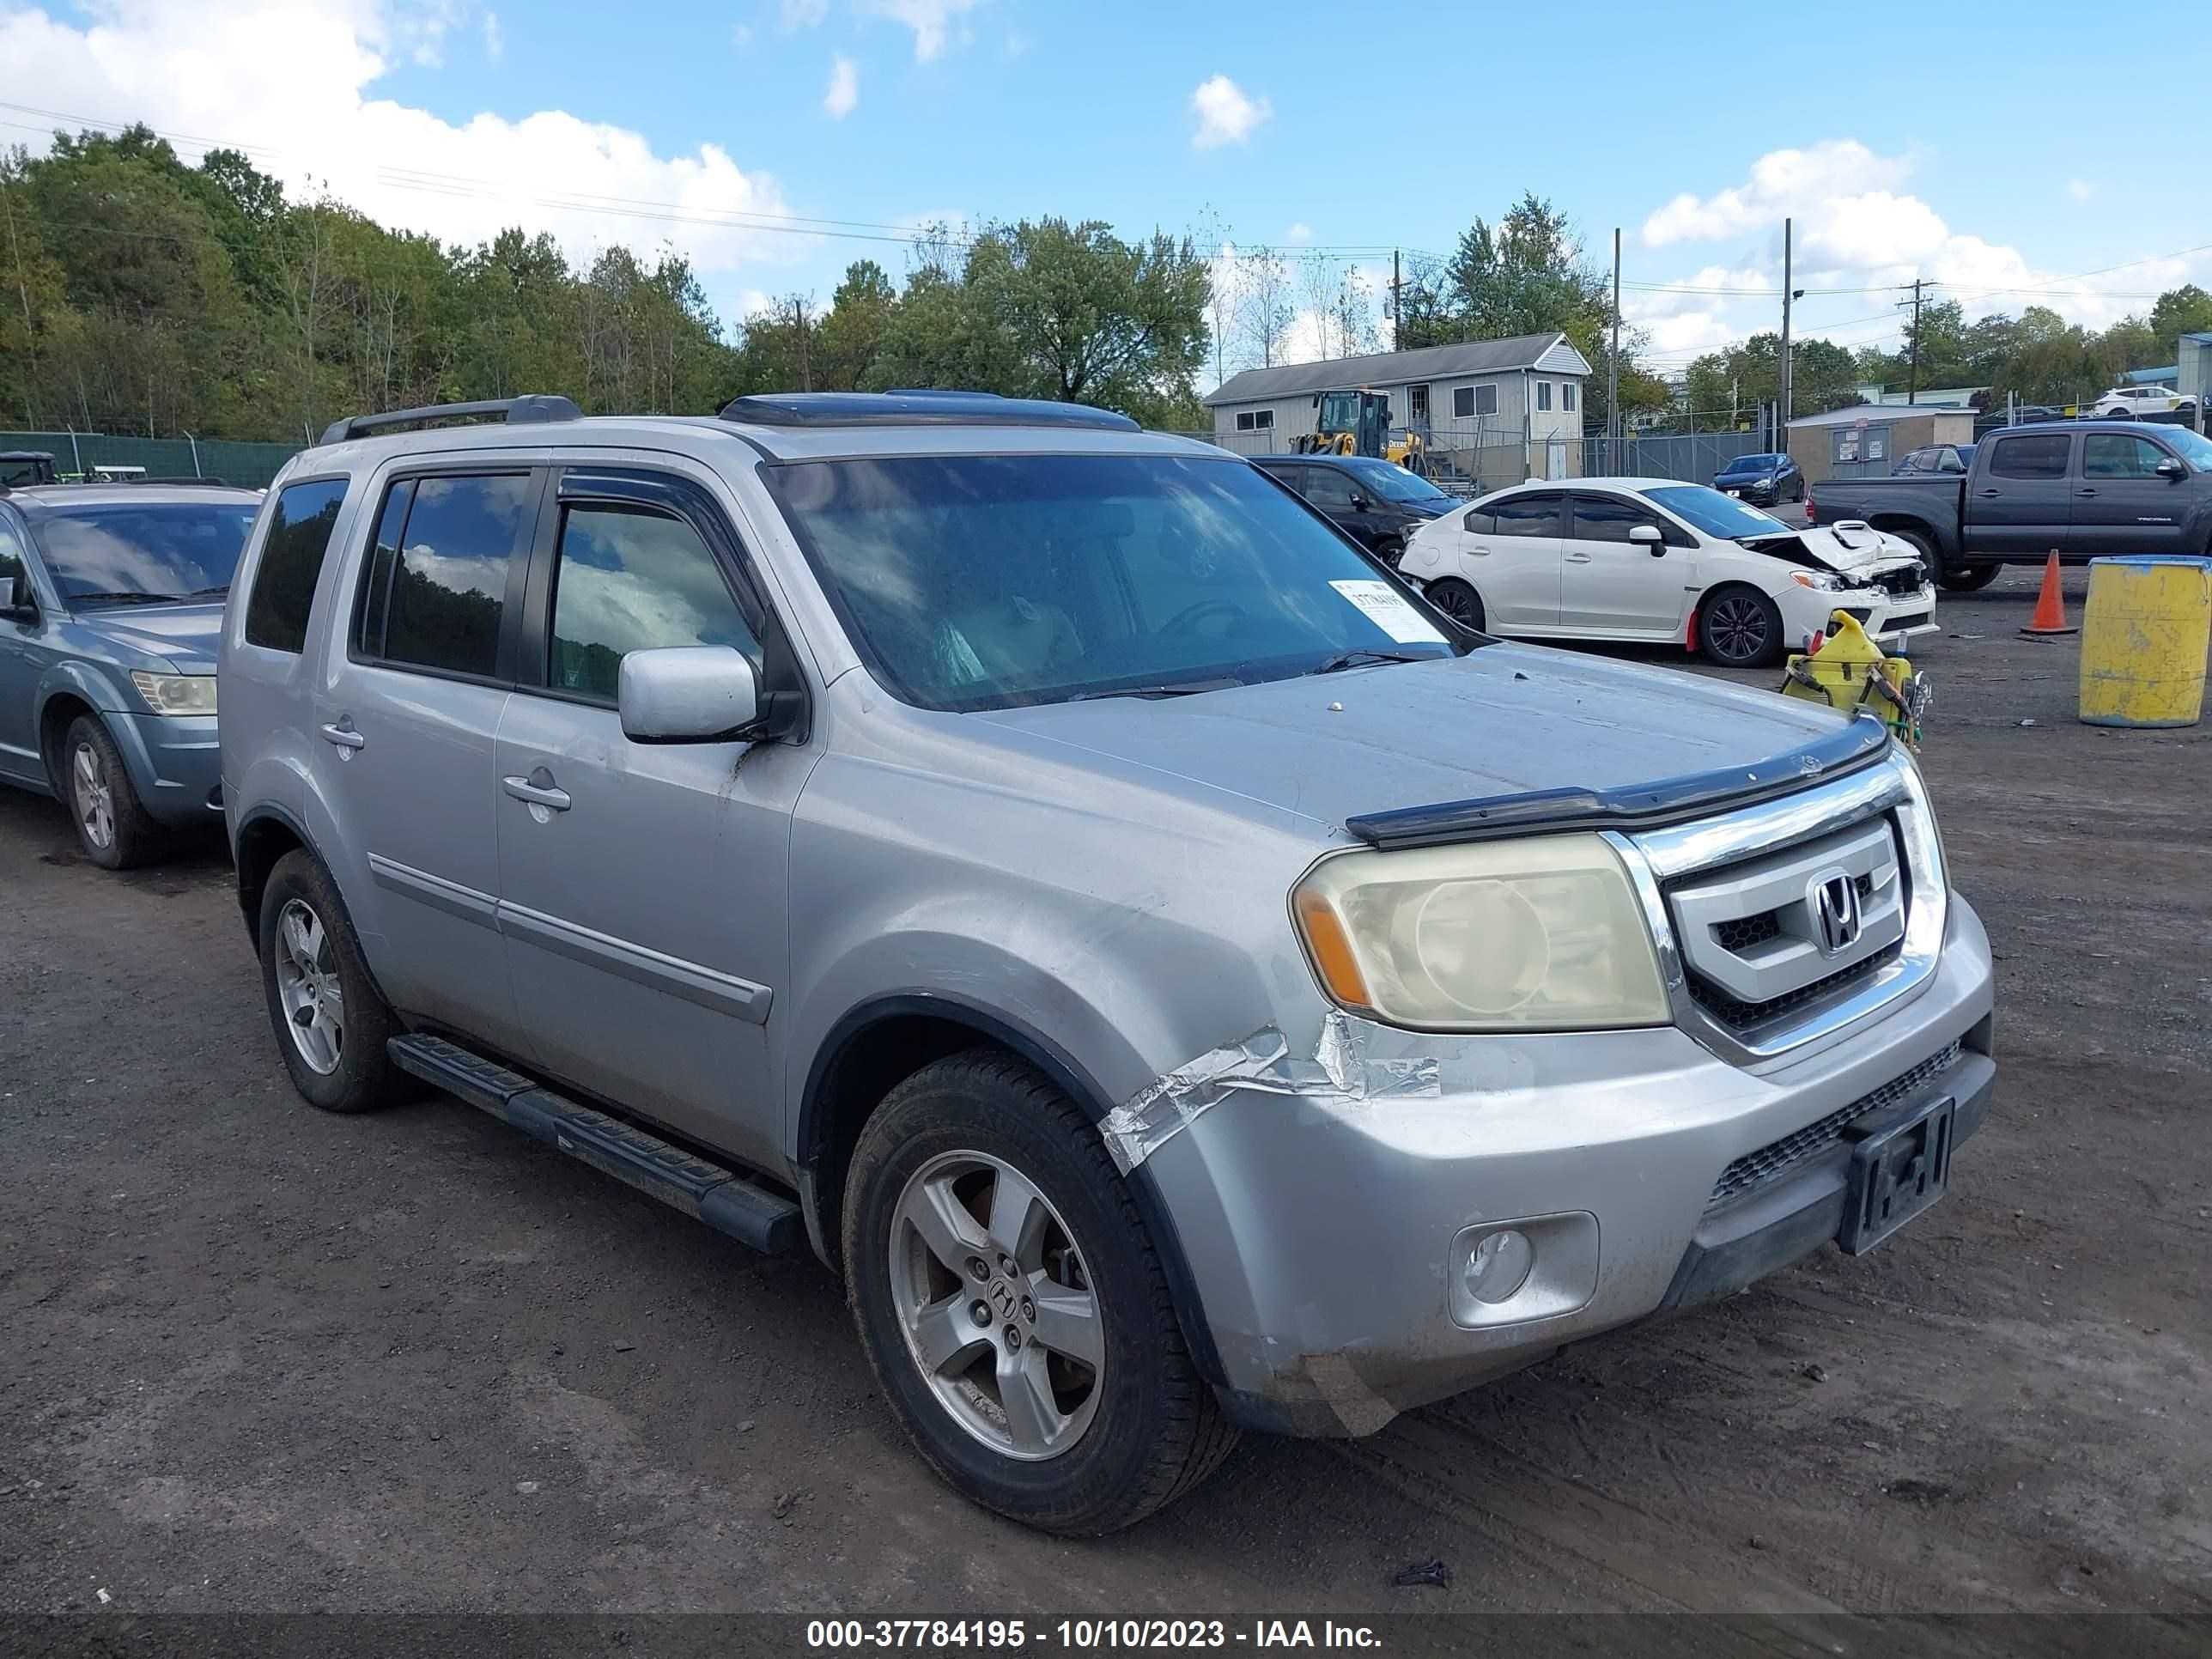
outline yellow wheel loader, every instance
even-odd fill
[[[1419,474],[1425,472],[1424,444],[1411,430],[1394,437],[1389,423],[1389,395],[1364,387],[1327,392],[1315,395],[1316,431],[1296,440],[1296,453],[1372,457],[1387,460]]]

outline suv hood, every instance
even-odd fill
[[[1617,789],[1766,760],[1838,728],[1838,716],[1809,703],[1668,671],[1566,655],[1536,647],[1497,643],[1456,659],[1376,666],[1164,699],[1107,699],[1005,710],[970,716],[1016,733],[1073,747],[1137,769],[1179,780],[1184,790],[1225,791],[1340,828],[1347,818],[1401,808],[1549,788]]]
[[[94,606],[73,612],[73,620],[81,630],[109,644],[118,654],[165,659],[179,672],[214,674],[223,614],[223,604],[220,601],[163,605]]]

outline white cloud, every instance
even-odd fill
[[[1804,214],[1818,204],[1884,188],[1902,180],[1909,167],[1902,157],[1881,157],[1856,140],[1827,141],[1806,149],[1786,149],[1768,153],[1753,162],[1747,181],[1702,199],[1687,192],[1674,198],[1647,220],[1641,232],[1644,246],[1653,248],[1687,240],[1711,240],[1778,224],[1790,213]]]
[[[779,15],[781,26],[786,32],[819,27],[827,18],[830,0],[781,0]]]
[[[1311,227],[1304,222],[1297,222],[1291,224],[1284,234],[1284,241],[1292,245],[1301,245],[1310,242],[1314,234]]]
[[[981,3],[981,0],[857,0],[860,11],[901,24],[913,30],[915,61],[921,63],[933,61],[943,53],[951,35],[953,25]],[[964,45],[969,33],[963,24],[960,35]]]
[[[749,49],[754,40],[754,28],[750,23],[739,22],[733,26],[731,36],[731,43],[734,50],[742,51]]]
[[[511,224],[551,233],[572,258],[583,258],[613,241],[648,247],[666,239],[709,279],[759,262],[786,263],[813,252],[816,239],[732,223],[739,216],[787,215],[789,208],[771,175],[745,169],[718,143],[664,155],[639,132],[550,109],[511,119],[486,112],[455,121],[374,94],[375,84],[400,58],[417,55],[425,25],[452,14],[397,10],[378,0],[297,0],[263,10],[204,6],[187,0],[104,0],[82,28],[37,11],[0,12],[0,86],[37,90],[39,105],[115,122],[143,120],[157,130],[238,147],[299,193],[309,181],[386,224],[472,244]],[[197,159],[198,144],[179,142],[188,159]]]
[[[2077,178],[2070,179],[2066,185],[2067,191],[2071,199],[2078,203],[2084,203],[2092,198],[2096,188],[2090,181]]]
[[[841,120],[856,107],[859,99],[857,69],[851,58],[840,55],[834,58],[831,76],[823,102],[823,109],[831,118]]]
[[[504,45],[503,33],[497,13],[487,10],[482,20],[482,36],[486,56],[495,64],[503,59]]]
[[[1196,87],[1189,103],[1200,123],[1192,142],[1200,149],[1245,142],[1255,129],[1272,117],[1271,105],[1266,98],[1253,99],[1224,74],[1215,74]]]

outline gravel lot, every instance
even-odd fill
[[[2000,1097],[1942,1205],[1869,1257],[1821,1256],[1718,1307],[1603,1340],[1352,1443],[1247,1443],[1197,1498],[1127,1535],[1083,1546],[1035,1536],[964,1506],[910,1456],[875,1393],[834,1285],[811,1260],[766,1261],[442,1097],[359,1121],[324,1117],[296,1101],[278,1064],[219,843],[120,879],[82,863],[57,806],[0,790],[0,1613],[759,1609],[1245,1616],[1295,1606],[1335,1610],[2212,1610],[2212,729],[2115,733],[2073,721],[2076,643],[2020,640],[2037,573],[2013,571],[1984,593],[1943,600],[1947,635],[1920,654],[1940,688],[1926,758],[1958,884],[1981,909],[2000,957]],[[1399,1567],[1437,1557],[1454,1570],[1449,1588],[1394,1589]]]

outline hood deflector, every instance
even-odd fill
[[[1747,767],[1733,767],[1611,790],[1569,787],[1399,809],[1350,817],[1346,827],[1353,836],[1378,849],[1406,848],[1577,829],[1650,830],[1768,800],[1875,764],[1890,746],[1890,733],[1879,720],[1862,716],[1797,748]]]

